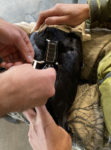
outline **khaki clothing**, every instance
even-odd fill
[[[101,95],[101,103],[104,115],[105,122],[109,133],[111,137],[111,51],[101,60],[103,61],[100,61],[98,69],[98,83],[100,84],[99,88]]]
[[[83,85],[78,86],[77,95],[75,100],[74,101],[69,113],[70,113],[69,117],[68,118],[69,127],[72,129],[73,137],[73,142],[80,147],[84,148],[87,150],[96,150],[100,149],[101,150],[103,147],[104,128],[103,123],[103,117],[101,108],[99,104],[99,93],[97,84],[91,85],[87,84],[83,84]]]

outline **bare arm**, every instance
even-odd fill
[[[48,10],[41,12],[37,21],[37,30],[43,22],[44,22],[49,25],[51,25],[58,24],[56,25],[64,24],[72,26],[76,26],[80,24],[84,21],[89,17],[89,5],[87,4],[64,4],[60,3],[62,4],[57,4],[52,8]]]
[[[29,110],[25,112],[25,114],[30,123],[29,136],[29,141],[33,149],[34,150],[71,150],[72,145],[72,141],[70,136],[64,129],[57,125],[56,124],[51,116],[47,110],[45,106],[40,106],[42,107],[36,107],[36,112],[32,111],[34,110]]]
[[[5,21],[1,19],[0,20],[0,59],[1,57],[3,61],[0,65],[0,67],[3,67],[8,68],[14,65],[19,64],[26,62],[32,63],[34,55],[34,51],[31,44],[29,39],[26,33],[21,29],[16,26]]]
[[[13,67],[7,71],[1,74],[0,75],[0,116],[1,116],[9,112],[16,111],[22,111],[29,108],[42,105],[46,103],[48,98],[54,95],[55,91],[54,85],[56,76],[55,70],[51,68],[42,70],[37,70],[33,69],[31,65],[27,64],[26,64],[18,66],[14,67]]]

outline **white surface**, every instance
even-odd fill
[[[32,150],[32,149],[29,144],[28,139],[28,135],[27,137],[28,131],[28,127],[27,125],[23,123],[17,124],[10,123],[3,119],[0,119],[0,150]]]
[[[36,21],[39,13],[40,13],[40,11],[50,8],[56,4],[57,3],[72,3],[73,0],[0,0],[0,17],[1,17],[8,21],[13,22],[17,22],[24,21],[29,22]]]

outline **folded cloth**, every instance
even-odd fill
[[[73,140],[74,146],[80,147],[83,150],[83,149],[90,150],[100,150],[103,148],[103,144],[104,132],[103,133],[104,128],[103,121],[103,117],[102,113],[101,106],[99,106],[99,95],[98,88],[97,84],[92,85],[84,84],[79,86],[78,85],[77,95],[75,101],[74,101],[69,113],[68,121],[69,127],[70,127],[73,134]]]

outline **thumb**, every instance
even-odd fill
[[[69,17],[68,15],[65,16],[58,16],[48,17],[45,21],[46,24],[49,25],[60,25],[63,24],[61,25],[66,24],[70,24],[68,23]]]
[[[22,55],[27,62],[32,63],[33,62],[34,52],[34,51],[31,44],[29,39],[27,35],[24,31],[20,31],[21,35],[20,33],[21,36],[17,37],[17,39],[15,43],[15,45]]]
[[[29,109],[23,112],[23,113],[27,120],[31,123],[33,123],[35,120],[36,116],[36,112],[32,109]]]

